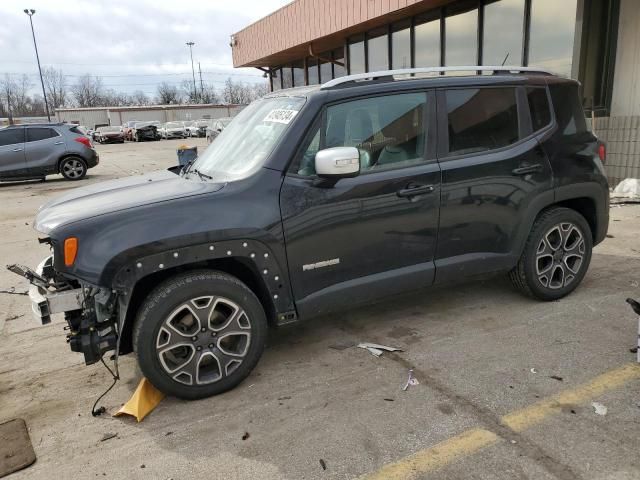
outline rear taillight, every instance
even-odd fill
[[[75,141],[84,145],[89,148],[93,148],[93,146],[91,140],[88,138],[83,136],[79,136],[73,139],[75,140]]]
[[[598,150],[598,154],[601,161],[601,162],[605,163],[606,159],[606,148],[605,144],[600,144]]]

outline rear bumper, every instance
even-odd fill
[[[92,149],[90,149],[90,153],[85,159],[87,163],[87,168],[92,168],[98,165],[99,163],[99,156],[96,150]]]

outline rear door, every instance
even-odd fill
[[[15,128],[9,128],[0,130],[0,177],[5,178],[15,176],[25,176],[27,172],[24,148],[24,127],[19,127]]]
[[[435,95],[431,92],[411,92],[352,100],[327,107],[305,140],[283,183],[280,201],[291,281],[298,311],[302,315],[313,315],[397,293],[430,285],[434,277],[433,257],[437,235],[440,185],[440,172],[435,156]],[[315,175],[314,158],[318,150],[337,146],[355,146],[360,151],[361,172],[357,177],[341,179],[333,185],[325,183]]]
[[[57,172],[57,167],[58,161],[66,151],[65,139],[54,128],[48,127],[27,127],[26,132],[25,151],[27,166],[30,174],[35,175]]]
[[[525,88],[511,86],[444,89],[438,92],[439,142],[439,160],[442,171],[442,188],[439,235],[435,262],[438,282],[457,280],[465,276],[509,269],[517,262],[524,241],[529,233],[531,217],[545,205],[553,202],[552,173],[548,159],[532,131]]]

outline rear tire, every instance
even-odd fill
[[[517,265],[508,275],[516,288],[528,296],[546,301],[557,300],[571,293],[580,283],[586,274],[591,259],[593,242],[591,229],[583,216],[574,210],[560,207],[555,207],[542,212],[535,221]]]
[[[263,352],[267,333],[267,320],[261,304],[253,292],[236,278],[221,272],[208,270],[198,270],[177,275],[167,280],[154,289],[145,300],[138,313],[133,330],[133,346],[142,372],[156,388],[168,394],[184,399],[198,399],[221,393],[235,387],[246,378],[256,365]]]
[[[87,166],[85,162],[79,157],[75,156],[71,156],[63,159],[60,164],[59,168],[60,174],[62,174],[65,179],[74,181],[79,180],[85,177],[87,172]]]

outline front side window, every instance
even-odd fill
[[[273,149],[304,104],[306,98],[296,97],[275,97],[256,100],[240,112],[228,126],[224,128],[215,141],[198,158],[189,172],[197,170],[201,173],[211,176],[217,182],[231,181],[245,178],[258,168],[262,166]]]
[[[315,154],[321,149],[336,147],[355,147],[360,151],[361,173],[386,169],[399,168],[424,162],[425,142],[425,123],[426,93],[410,93],[355,100],[328,107],[322,125],[308,137],[308,141],[292,170],[299,175],[315,175]]]
[[[526,91],[527,93],[527,98],[530,111],[533,131],[536,131],[541,129],[548,125],[551,121],[551,116],[548,98],[546,89],[544,88],[529,87]]]
[[[59,136],[57,132],[50,128],[27,128],[27,142],[32,142],[46,139]]]
[[[519,141],[519,127],[515,88],[481,88],[450,90],[445,92],[448,120],[449,155],[457,155],[475,153],[504,147]]]
[[[3,146],[24,143],[24,128],[8,128],[10,129],[0,130],[0,146]]]

